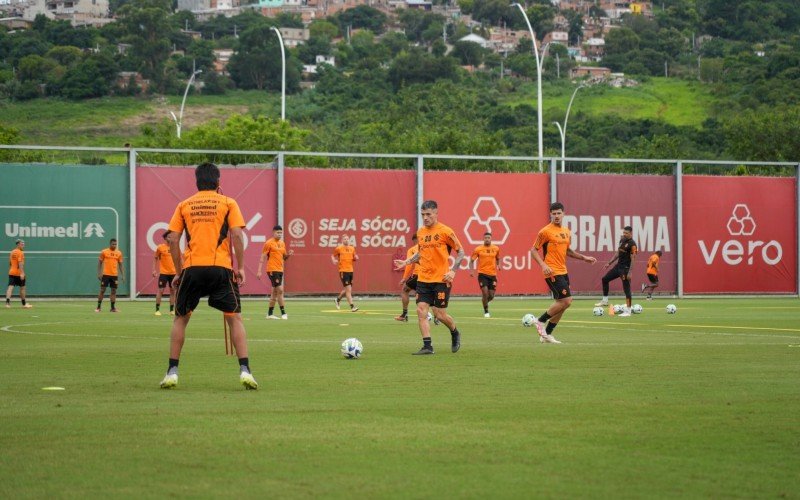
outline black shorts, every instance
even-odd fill
[[[22,287],[26,286],[26,280],[21,278],[20,276],[9,275],[8,286],[17,286]]]
[[[100,282],[102,287],[109,287],[113,289],[118,289],[118,277],[109,275],[102,275]]]
[[[618,278],[622,280],[623,282],[627,281],[627,275],[629,274],[630,268],[624,267],[615,267],[610,269],[602,279],[604,281],[612,281]]]
[[[496,290],[497,280],[496,276],[492,276],[487,274],[479,273],[478,276],[478,280],[480,288],[486,287],[490,290]]]
[[[547,278],[545,280],[548,287],[551,291],[553,298],[557,300],[569,297],[571,296],[570,284],[568,274],[558,275]]]
[[[339,275],[341,282],[343,286],[347,286],[352,285],[353,277],[354,272],[340,272]]]
[[[160,274],[158,280],[158,289],[162,289],[168,286],[172,290],[172,283],[175,276],[174,274]]]
[[[175,304],[175,312],[177,316],[185,316],[195,309],[202,297],[208,296],[208,305],[225,313],[240,313],[241,309],[239,288],[234,278],[232,270],[217,266],[193,266],[183,270],[177,289]]]
[[[447,283],[434,283],[418,282],[416,288],[417,296],[416,303],[424,302],[436,308],[445,309],[448,305],[451,288],[451,284]]]
[[[651,284],[659,284],[658,275],[648,273],[647,276]]]
[[[418,275],[415,274],[411,276],[405,281],[404,286],[412,290],[416,290],[417,289],[418,281]]]
[[[273,288],[278,287],[283,285],[283,272],[268,272],[267,275],[269,277],[271,284]]]

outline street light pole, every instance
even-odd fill
[[[573,92],[567,107],[563,128],[558,122],[553,122],[558,126],[561,138],[562,144],[561,148],[562,166],[561,173],[565,172],[565,143],[568,120],[571,108],[572,105],[578,91],[586,85],[578,85]]]
[[[282,63],[281,105],[281,120],[285,122],[285,98],[286,76],[286,70],[285,51],[282,36],[278,28],[274,27],[270,27],[277,35],[280,43],[280,47]]]
[[[536,58],[537,76],[537,114],[538,136],[538,147],[539,167],[541,172],[543,168],[542,162],[543,152],[542,101],[542,82],[541,78],[542,72],[543,53],[541,59],[539,52],[535,35],[527,15],[523,7],[518,3],[512,4],[519,9],[523,16],[528,27],[532,39],[533,47],[533,51]]]
[[[202,73],[202,70],[197,70],[193,72],[188,81],[183,97],[179,113],[179,117],[175,116],[174,112],[170,112],[173,118],[176,123],[176,134],[178,139],[182,138],[181,137],[181,133],[183,113],[189,89],[198,74]]]

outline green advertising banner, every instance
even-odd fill
[[[25,241],[25,267],[27,278],[27,293],[31,296],[96,295],[99,289],[99,282],[96,275],[99,253],[108,247],[110,238],[116,238],[123,255],[125,271],[129,270],[129,175],[127,166],[35,165],[0,164],[0,222],[3,228],[0,237],[0,252],[4,257],[8,268],[8,257],[18,238]],[[128,295],[128,279],[123,284],[122,280],[117,294]]]

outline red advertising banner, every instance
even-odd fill
[[[685,176],[683,181],[684,245],[684,292],[689,293],[797,293],[797,257],[795,245],[797,240],[796,194],[796,181],[792,178],[776,178]]]
[[[571,248],[580,253],[596,257],[599,261],[594,266],[568,259],[572,292],[602,294],[601,278],[609,270],[602,267],[617,253],[618,244],[625,226],[631,226],[639,250],[632,271],[632,287],[635,296],[642,283],[647,282],[646,274],[647,260],[657,249],[663,252],[659,266],[659,278],[660,284],[655,293],[664,292],[675,293],[677,289],[677,268],[675,210],[675,182],[672,176],[614,175],[608,174],[558,174],[558,198],[565,206],[565,224],[571,229],[573,236]],[[622,295],[622,288],[618,279],[611,284],[611,295]]]
[[[137,294],[155,294],[157,286],[157,277],[152,276],[154,252],[158,244],[163,242],[163,235],[178,203],[197,192],[193,167],[138,167],[136,171],[137,193],[136,208],[137,248]],[[243,294],[265,294],[264,289],[255,278],[262,245],[270,237],[277,218],[276,173],[274,169],[231,169],[223,168],[221,174],[221,192],[237,200],[246,221],[245,240],[247,281],[241,290]],[[183,240],[180,247],[185,248]]]
[[[342,243],[343,236],[355,236],[358,259],[354,266],[353,293],[398,293],[402,273],[393,271],[393,258],[405,258],[407,248],[416,229],[416,179],[414,171],[390,170],[327,170],[299,168],[288,168],[285,174],[285,238],[288,249],[294,250],[295,254],[286,264],[285,285],[287,293],[337,293],[342,287],[337,268],[331,260],[333,250]]]
[[[538,265],[531,258],[529,252],[539,230],[549,222],[549,183],[547,174],[491,173],[467,172],[424,172],[424,198],[436,200],[439,205],[439,220],[453,229],[464,247],[468,258],[476,247],[483,244],[483,234],[488,231],[492,232],[494,244],[500,247],[501,256],[497,291],[498,295],[513,294],[535,294],[548,293]],[[457,276],[453,291],[457,295],[471,295],[480,294],[477,278],[471,279],[466,271],[461,271]]]

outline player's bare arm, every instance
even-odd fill
[[[182,271],[182,261],[180,247],[180,243],[179,243],[181,234],[173,231],[168,231],[166,239],[168,245],[169,245],[171,257],[176,271],[177,281],[173,281],[173,286],[177,286],[180,281],[179,279]]]
[[[395,266],[395,270],[400,270],[407,266],[418,262],[421,256],[420,253],[416,253],[411,257],[405,260],[395,260],[394,262]]]
[[[152,269],[152,276],[154,277],[158,276],[158,272],[157,271],[159,264],[159,257],[157,252],[155,253]]]
[[[256,275],[257,279],[261,278],[265,260],[267,255],[269,254],[266,253],[262,253],[260,257]]]
[[[293,254],[294,256],[294,251],[290,249],[287,253],[284,254],[284,261],[288,260]]]
[[[605,268],[609,267],[617,261],[619,257],[619,253],[616,253],[613,258],[604,265],[604,269]]]
[[[237,269],[235,273],[235,278],[240,286],[244,285],[246,279],[245,274],[244,255],[244,239],[243,232],[241,227],[232,227],[230,230],[231,238],[233,245],[234,255],[236,259]]]
[[[443,280],[445,283],[449,283],[453,281],[455,277],[457,271],[461,263],[465,257],[465,253],[463,248],[459,248],[453,265],[451,269],[444,275]]]
[[[98,260],[97,271],[97,276],[99,280],[102,280],[102,272],[103,260],[101,259]]]
[[[591,264],[595,264],[597,260],[595,257],[589,256],[584,255],[574,251],[568,247],[567,252],[568,257],[587,262]]]
[[[534,246],[530,251],[532,257],[535,262],[539,265],[542,270],[544,276],[552,276],[552,269],[546,264],[545,264],[538,251]]]
[[[477,269],[477,260],[474,256],[470,261],[469,266],[469,271],[470,277],[474,277],[474,270]]]

